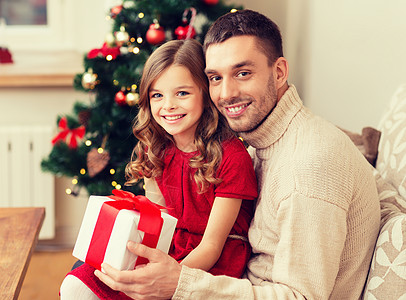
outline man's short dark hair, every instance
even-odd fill
[[[282,39],[280,31],[277,25],[267,17],[257,12],[248,9],[228,13],[218,18],[212,25],[206,34],[203,47],[205,52],[210,45],[223,42],[232,37],[239,36],[253,36],[257,38],[259,43],[258,44],[261,49],[268,58],[270,65],[283,55]]]

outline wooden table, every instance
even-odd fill
[[[0,208],[0,299],[4,300],[13,299],[17,299],[28,267],[31,256],[37,242],[40,229],[45,216],[45,208],[41,207],[30,207],[28,208]]]

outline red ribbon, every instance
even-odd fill
[[[109,47],[109,45],[105,42],[102,47],[103,48],[97,48],[93,49],[88,52],[87,57],[88,59],[92,59],[97,57],[100,56],[105,57],[109,55],[111,55],[112,59],[116,59],[119,54],[120,56],[120,47]]]
[[[68,145],[71,149],[76,149],[78,144],[78,139],[82,139],[84,137],[85,133],[85,127],[83,126],[78,127],[74,129],[70,129],[67,125],[67,121],[66,117],[62,117],[59,122],[58,125],[60,132],[52,139],[52,143],[53,145],[59,141],[67,139],[66,138],[70,133],[70,137]]]
[[[148,247],[155,248],[158,242],[163,223],[160,209],[166,208],[157,204],[153,203],[147,198],[143,196],[136,196],[132,193],[120,190],[113,190],[114,196],[108,196],[115,201],[108,201],[104,202],[101,208],[91,240],[85,261],[87,263],[100,270],[101,268],[101,263],[103,262],[105,253],[116,218],[120,210],[125,209],[137,211],[140,213],[140,217],[137,229],[144,232],[144,237],[142,243]],[[136,261],[135,265],[145,264],[148,263],[148,259],[139,256]]]

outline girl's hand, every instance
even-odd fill
[[[150,248],[145,245],[129,242],[127,246],[131,252],[139,256],[147,258],[149,262],[148,264],[136,267],[134,270],[120,271],[106,264],[101,264],[105,273],[96,270],[95,275],[104,283],[114,290],[123,292],[128,296],[134,299],[170,299],[173,295],[176,289],[182,267],[178,262],[168,255],[159,250]]]

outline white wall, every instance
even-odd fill
[[[73,29],[70,33],[74,35],[74,44],[76,49],[83,52],[86,52],[94,48],[100,48],[104,41],[106,34],[111,31],[111,21],[106,20],[106,17],[111,7],[113,7],[109,4],[115,2],[112,0],[68,0],[74,2],[75,11],[74,18],[74,22],[72,22]]]
[[[306,25],[307,31],[305,40],[299,43],[305,50],[306,55],[294,63],[298,73],[295,78],[298,82],[299,89],[306,104],[315,112],[336,124],[351,130],[359,131],[365,126],[378,126],[381,115],[397,86],[406,81],[406,41],[404,37],[406,33],[406,19],[404,15],[406,8],[406,1],[377,1],[364,0],[354,1],[346,0],[342,1],[308,0],[307,5],[308,15]],[[298,39],[300,35],[300,29],[286,37]]]
[[[359,132],[365,126],[377,127],[381,116],[397,86],[406,81],[406,19],[404,15],[406,8],[406,2],[401,0],[380,1],[376,0],[341,1],[329,0],[269,0],[240,1],[246,7],[263,13],[279,24],[284,40],[284,51],[290,65],[289,81],[296,85],[306,105],[319,115],[344,128]]]

